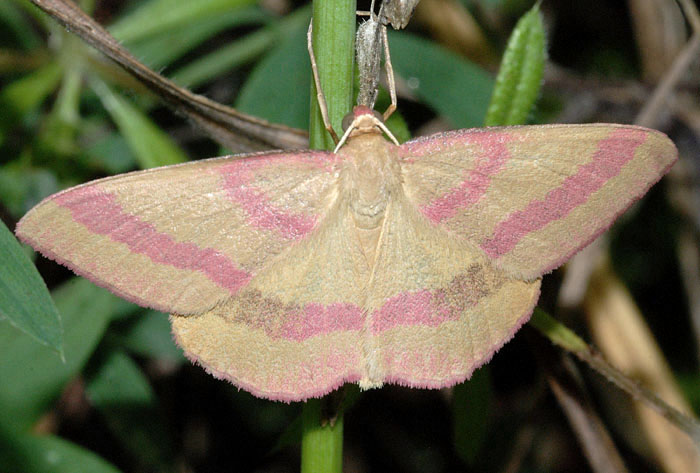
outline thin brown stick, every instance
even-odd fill
[[[700,50],[700,32],[695,32],[691,39],[681,51],[674,62],[672,66],[657,87],[649,100],[642,109],[635,120],[635,123],[642,126],[653,127],[661,110],[666,106],[666,102],[676,85],[686,72],[688,68],[697,57]]]
[[[253,150],[273,148],[307,148],[307,138],[305,132],[280,125],[273,124],[259,118],[247,115],[183,88],[149,68],[140,62],[124,48],[100,25],[69,0],[30,0],[37,6],[42,9],[70,31],[77,35],[135,76],[176,111],[183,114],[201,127],[215,139],[231,149],[238,150]]]
[[[538,363],[543,369],[547,382],[559,405],[567,419],[572,430],[576,436],[593,472],[598,473],[623,473],[627,472],[624,462],[604,424],[594,408],[586,391],[578,369],[569,356],[546,343],[542,338],[534,336],[530,330],[527,334]]]
[[[573,367],[564,365],[562,370],[557,370],[557,374],[548,373],[547,380],[554,395],[572,427],[576,433],[585,454],[593,471],[597,473],[620,473],[628,471],[604,424],[596,412],[584,392],[580,383],[574,379]]]
[[[606,378],[629,394],[635,399],[643,402],[649,407],[668,420],[690,436],[697,446],[700,447],[700,423],[696,420],[682,413],[668,404],[651,391],[630,378],[626,376],[606,361],[599,352],[590,347],[584,351],[579,351],[575,352],[576,356],[593,368]]]
[[[658,85],[649,101],[645,105],[636,118],[635,123],[644,126],[653,126],[659,113],[664,106],[672,91],[683,76],[688,68],[697,57],[700,51],[700,15],[693,1],[687,0],[678,0],[688,21],[692,28],[693,34],[688,42],[675,59],[671,68]]]
[[[697,420],[682,413],[668,404],[654,393],[630,378],[608,363],[599,352],[587,344],[573,332],[540,309],[536,308],[530,323],[555,344],[569,351],[633,398],[644,403],[650,408],[666,419],[690,437],[698,448],[700,448],[700,424]]]
[[[700,33],[700,14],[694,2],[690,0],[677,0],[681,6],[688,21],[693,29],[694,33]]]
[[[531,451],[536,435],[536,431],[534,425],[525,425],[518,433],[516,437],[507,462],[500,472],[501,473],[516,473],[520,472],[527,455]]]

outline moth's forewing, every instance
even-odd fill
[[[402,145],[404,179],[412,200],[426,218],[456,235],[475,243],[500,267],[521,278],[534,279],[557,267],[610,226],[613,221],[665,174],[677,159],[677,149],[664,133],[640,127],[605,124],[586,125],[554,125],[463,130],[420,138]]]
[[[42,253],[119,295],[140,305],[178,314],[201,313],[238,293],[268,260],[313,230],[325,213],[328,187],[336,180],[333,174],[335,155],[323,152],[261,154],[244,157],[225,157],[121,175],[88,183],[49,197],[29,212],[17,225],[17,235]]]

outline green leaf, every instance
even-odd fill
[[[43,280],[32,263],[28,258],[18,242],[5,225],[0,220],[0,268],[4,268],[0,272],[0,320],[4,319],[39,342],[51,348],[62,356],[62,333],[60,316]]]
[[[159,128],[143,113],[128,101],[112,91],[106,84],[95,77],[91,82],[92,87],[100,98],[104,106],[116,124],[120,132],[126,139],[140,166],[144,169],[180,163],[188,160],[184,152],[172,141],[168,135]]]
[[[0,168],[0,200],[10,211],[14,215],[19,216],[24,214],[45,197],[60,190],[59,185],[53,173],[43,169],[29,168],[17,159]]]
[[[61,79],[62,69],[58,63],[53,62],[44,66],[28,75],[9,84],[0,91],[0,127],[0,141],[5,132],[15,125],[25,115],[40,105],[46,98],[58,85]]]
[[[474,373],[471,379],[456,386],[453,390],[452,404],[453,408],[453,437],[456,451],[467,464],[473,465],[486,439],[491,417],[493,393],[489,367],[482,367]]]
[[[525,124],[540,91],[546,58],[545,35],[538,2],[532,9],[519,20],[509,40],[501,65],[485,122],[485,126]]]
[[[402,32],[398,34],[390,32],[389,41],[391,56],[394,69],[420,99],[441,115],[448,119],[453,127],[458,128],[474,127],[482,124],[488,105],[488,99],[493,88],[493,80],[487,72],[457,55],[431,42]]]
[[[53,436],[37,436],[29,434],[13,435],[0,435],[0,471],[7,473],[72,473],[79,472],[102,473],[119,473],[118,469],[94,453],[66,440]]]
[[[700,412],[700,373],[691,370],[686,372],[674,373],[680,387],[685,397],[691,405],[697,417]]]
[[[182,26],[199,21],[200,19],[214,15],[219,15],[254,4],[256,0],[201,0],[193,1],[171,0],[152,0],[142,4],[132,12],[123,16],[109,28],[110,33],[122,42],[128,42],[132,41],[169,30],[173,31]]]
[[[311,75],[306,42],[306,30],[309,24],[305,21],[297,24],[296,30],[288,36],[261,61],[257,65],[239,93],[235,106],[241,112],[261,117],[272,122],[284,124],[293,127],[305,129],[308,127],[309,111],[309,83]]]
[[[91,402],[105,419],[110,429],[132,455],[136,459],[144,466],[151,467],[167,464],[172,456],[172,446],[169,440],[162,415],[158,408],[156,396],[147,380],[136,363],[122,351],[114,351],[108,355],[95,374],[89,381],[86,388],[87,394]]]
[[[0,321],[0,396],[0,425],[15,431],[27,431],[50,406],[59,395],[66,383],[80,371],[106,329],[116,297],[86,280],[76,278],[53,292],[54,299],[61,315],[63,326],[63,342],[65,362],[61,361],[52,350],[35,342],[6,321]]]
[[[44,100],[57,86],[60,81],[62,70],[58,63],[53,62],[48,64],[43,67],[24,77],[13,82],[4,88],[0,94],[0,103],[6,107],[10,107],[18,114],[26,114]]]
[[[14,35],[22,46],[28,50],[41,47],[42,41],[32,26],[27,20],[26,16],[22,14],[16,6],[9,2],[0,2],[0,20],[4,25],[4,27]]]
[[[82,87],[82,72],[79,64],[73,64],[66,69],[55,101],[41,132],[41,141],[51,154],[60,156],[72,155],[78,152],[78,146],[75,139],[80,121],[80,116],[79,112]],[[73,44],[77,47],[82,47],[76,38],[69,37],[67,43]],[[75,63],[80,62],[76,58]]]
[[[107,174],[118,174],[132,170],[137,163],[126,139],[116,130],[108,130],[111,124],[107,118],[103,119],[92,117],[92,119],[84,120],[81,124],[81,130],[83,137],[83,154],[79,155],[80,163],[87,168],[93,168]]]
[[[342,472],[343,428],[343,415],[339,415],[332,426],[329,422],[322,425],[322,406],[325,399],[309,399],[304,402],[302,409],[302,434],[301,473],[318,473],[322,472],[337,473]]]
[[[19,169],[15,161],[3,167],[0,167],[0,200],[4,206],[8,209],[12,215],[20,216],[25,213],[41,200],[36,197],[48,195],[60,190],[55,177],[51,172],[44,170]]]
[[[166,31],[126,45],[131,53],[136,57],[141,58],[153,69],[158,70],[171,63],[196,47],[204,41],[226,29],[245,24],[259,23],[269,19],[270,15],[256,6],[226,12],[183,25],[179,28],[176,35],[171,31]]]
[[[261,29],[195,60],[175,72],[171,76],[174,81],[183,86],[194,87],[250,61],[282,43],[287,41],[288,37],[297,33],[301,30],[306,31],[310,16],[309,7],[303,7],[298,9],[293,13]],[[276,76],[281,76],[280,70],[276,70]],[[289,75],[285,72],[284,76]]]
[[[178,363],[185,361],[182,352],[174,343],[170,325],[167,314],[151,310],[147,310],[125,322],[124,326],[110,331],[111,335],[115,337],[119,345],[140,356],[166,360]]]

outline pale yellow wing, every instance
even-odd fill
[[[225,157],[125,174],[95,181],[63,191],[46,199],[25,215],[17,226],[16,235],[42,253],[130,301],[163,311],[190,314],[203,312],[236,294],[258,273],[267,260],[308,235],[323,219],[332,202],[337,158],[333,153],[305,151]]]
[[[455,384],[469,377],[474,369],[485,363],[529,318],[539,296],[539,280],[528,282],[515,279],[493,265],[481,249],[431,223],[403,196],[397,196],[388,209],[370,287],[367,307],[369,316],[366,351],[375,355],[369,361],[365,383],[372,385],[388,382],[417,387],[439,388]]]
[[[639,127],[610,124],[556,125],[492,128],[461,130],[421,138],[400,145],[406,191],[410,199],[431,222],[477,245],[499,266],[518,276],[529,279],[536,278],[560,265],[603,231],[627,208],[667,172],[678,156],[675,146],[662,132]]]
[[[320,396],[345,383],[362,379],[364,367],[362,345],[366,311],[362,307],[369,271],[345,203],[341,199],[328,213],[327,217],[312,234],[273,258],[238,295],[204,314],[184,317],[173,315],[171,319],[176,339],[189,357],[199,363],[215,376],[226,379],[258,396],[278,400],[293,401]]]

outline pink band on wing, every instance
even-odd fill
[[[524,236],[543,227],[549,223],[564,217],[581,204],[585,203],[589,196],[601,188],[610,179],[619,174],[624,165],[633,159],[637,148],[645,141],[648,135],[645,131],[634,129],[615,129],[608,138],[602,139],[591,161],[580,167],[576,173],[566,178],[560,186],[549,192],[543,200],[532,201],[523,209],[512,213],[496,227],[492,237],[481,244],[481,248],[491,257],[497,258],[511,251]]]
[[[444,290],[431,291],[426,289],[413,292],[404,292],[388,299],[379,310],[375,311],[372,316],[372,333],[378,333],[397,326],[437,326],[449,320],[455,320],[459,318],[463,308],[448,304],[445,300]]]
[[[460,144],[478,144],[482,148],[479,156],[475,158],[476,167],[466,173],[464,179],[458,187],[452,189],[421,208],[422,213],[433,222],[438,223],[453,217],[462,209],[474,204],[485,194],[493,175],[497,174],[510,157],[510,152],[507,145],[513,138],[512,133],[487,132],[473,132],[460,139]]]
[[[255,172],[261,168],[282,160],[286,163],[296,163],[307,166],[311,164],[321,168],[329,166],[328,153],[318,152],[314,153],[299,153],[286,155],[267,155],[235,161],[219,168],[218,171],[224,179],[224,187],[229,197],[241,207],[248,217],[248,223],[257,228],[279,232],[284,239],[295,240],[309,233],[316,225],[317,221],[316,217],[308,214],[287,212],[271,204],[263,189],[250,183],[255,180]]]
[[[364,313],[362,309],[354,304],[344,303],[335,303],[328,305],[316,303],[310,303],[297,310],[288,312],[283,316],[285,321],[281,329],[281,338],[299,341],[318,335],[328,334],[339,331],[360,330],[364,322]]]
[[[92,187],[86,187],[74,191],[61,194],[54,199],[54,203],[70,210],[74,221],[84,225],[90,232],[108,236],[113,240],[127,245],[132,252],[146,256],[156,263],[165,264],[181,269],[198,271],[206,275],[210,280],[234,294],[251,279],[251,275],[240,269],[226,256],[211,248],[201,248],[194,244],[177,242],[168,234],[160,232],[150,223],[140,220],[137,216],[126,213],[116,201],[115,196]]]

